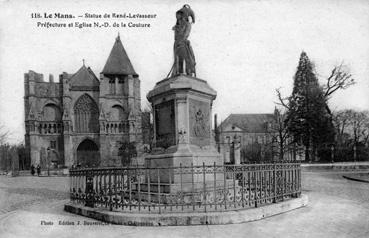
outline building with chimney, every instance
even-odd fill
[[[139,76],[135,71],[118,35],[99,79],[91,69],[83,64],[74,74],[62,73],[59,77],[59,82],[55,82],[51,74],[49,78],[49,82],[45,82],[42,74],[30,71],[24,75],[25,94],[24,98],[25,114],[25,144],[31,160],[31,164],[40,164],[44,169],[48,166],[67,167],[78,165],[83,167],[110,166],[118,166],[129,163],[129,154],[139,158],[144,144],[143,137],[150,138],[142,135],[142,120],[140,86]],[[144,127],[144,131],[149,131]]]

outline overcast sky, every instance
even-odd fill
[[[175,12],[187,2],[196,13],[196,22],[192,27],[190,39],[197,62],[197,76],[207,81],[218,93],[213,110],[223,120],[231,113],[272,113],[276,102],[275,88],[281,88],[285,95],[290,94],[300,53],[304,50],[315,64],[317,73],[322,83],[335,65],[344,62],[358,83],[354,86],[333,96],[329,106],[334,110],[353,108],[360,110],[369,110],[369,1],[365,0],[342,1],[338,0],[302,1],[186,1],[182,3],[171,1],[65,1],[0,1],[0,124],[12,131],[11,142],[21,142],[24,138],[24,75],[29,69],[44,74],[46,81],[50,72],[57,81],[61,72],[75,73],[82,65],[82,58],[98,77],[106,61],[118,33],[136,71],[140,75],[141,83],[142,105],[146,104],[146,94],[156,82],[166,77],[171,67],[173,58],[173,33],[171,29],[175,23]],[[86,13],[104,14],[121,13],[158,14],[155,19],[146,20],[112,19],[108,20],[84,19],[60,20],[51,18],[50,22],[98,22],[150,23],[151,28],[36,28],[37,21],[45,23],[46,19],[31,19],[31,13],[52,13],[69,13],[77,16]]]

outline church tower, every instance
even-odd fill
[[[104,67],[100,75],[99,117],[100,129],[100,148],[102,159],[102,166],[127,165],[127,159],[125,162],[118,150],[123,146],[129,147],[134,145],[137,152],[142,145],[141,111],[140,80],[138,75],[135,71],[121,41],[120,36],[118,35]]]
[[[51,74],[48,82],[43,81],[43,75],[30,70],[24,77],[25,94],[24,98],[25,114],[25,124],[26,130],[25,139],[27,151],[34,166],[40,164],[43,169],[77,166],[87,167],[108,166],[126,166],[132,164],[142,164],[138,160],[132,161],[132,157],[137,157],[142,160],[143,145],[140,88],[140,81],[123,46],[119,36],[115,40],[112,50],[100,75],[100,81],[91,68],[84,64],[73,74],[63,72],[59,77],[59,82],[55,82]]]

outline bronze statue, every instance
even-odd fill
[[[195,65],[196,65],[195,58],[192,48],[188,39],[191,29],[191,24],[195,22],[194,12],[192,10],[189,5],[186,4],[179,10],[176,13],[177,22],[173,29],[175,33],[174,52],[174,63],[170,73],[172,73],[172,76],[180,74],[186,74],[192,76],[196,76]],[[191,22],[189,21],[191,16]]]

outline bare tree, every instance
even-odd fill
[[[290,98],[291,97],[283,97],[280,91],[280,88],[276,89],[277,96],[278,98],[278,102],[274,102],[277,104],[282,106],[286,109],[288,110],[290,109],[288,103],[288,102]]]
[[[324,85],[322,86],[324,91],[324,97],[327,103],[326,109],[329,114],[332,115],[332,113],[329,107],[328,106],[328,101],[335,92],[340,89],[344,90],[353,85],[356,83],[355,80],[344,65],[342,62],[340,65],[336,66],[332,69],[331,73],[327,78]],[[289,101],[289,97],[283,97],[281,94],[280,89],[276,89],[278,100],[277,104],[281,105],[287,109],[288,111],[289,107],[288,102]]]
[[[348,134],[351,138],[354,146],[360,143],[367,145],[369,138],[369,111],[356,111],[351,109],[349,110],[345,110],[339,111],[335,113],[333,118],[337,132],[337,140],[342,143],[343,138],[344,134]]]
[[[344,135],[347,134],[347,129],[349,125],[351,116],[353,112],[351,111],[353,110],[339,110],[341,111],[334,112],[332,117],[334,126],[336,131],[336,142],[340,145],[341,145],[345,142],[344,139]]]
[[[272,140],[270,140],[271,146],[274,148],[272,153],[277,155],[279,160],[284,160],[287,153],[291,151],[291,147],[294,143],[293,144],[292,138],[289,133],[285,122],[286,118],[286,113],[284,113],[282,109],[278,109],[276,106],[274,113],[274,119],[269,128],[268,129],[268,134]]]
[[[0,145],[2,145],[6,143],[10,135],[10,134],[9,130],[6,129],[4,125],[0,125]]]
[[[355,81],[351,74],[348,71],[342,62],[340,65],[334,67],[330,74],[326,80],[325,85],[323,85],[324,95],[325,99],[327,103],[326,109],[329,114],[332,115],[332,113],[329,107],[328,106],[328,101],[335,92],[340,89],[344,90],[351,86],[355,84]]]
[[[358,145],[358,142],[363,142],[361,143],[366,144],[368,139],[369,127],[368,129],[369,121],[369,117],[367,112],[360,112],[354,111],[351,118],[350,125],[352,129],[354,145]]]
[[[328,115],[328,120],[331,122],[327,122],[326,126],[324,126],[317,131],[325,128],[329,128],[328,125],[331,125],[334,118],[330,109],[328,102],[334,93],[341,89],[343,90],[355,84],[355,80],[351,77],[353,76],[348,72],[347,67],[345,67],[342,62],[340,65],[336,66],[332,69],[331,73],[326,79],[324,85],[320,85],[323,91],[322,97],[325,102],[323,107]],[[292,108],[294,108],[291,103],[292,96],[287,97],[283,97],[280,91],[280,89],[276,89],[277,96],[278,100],[277,104],[281,105],[286,109],[288,113],[292,113]],[[305,155],[309,156],[309,140],[305,144],[306,150]],[[327,133],[327,135],[333,134],[331,133]],[[331,131],[333,132],[333,127]]]

